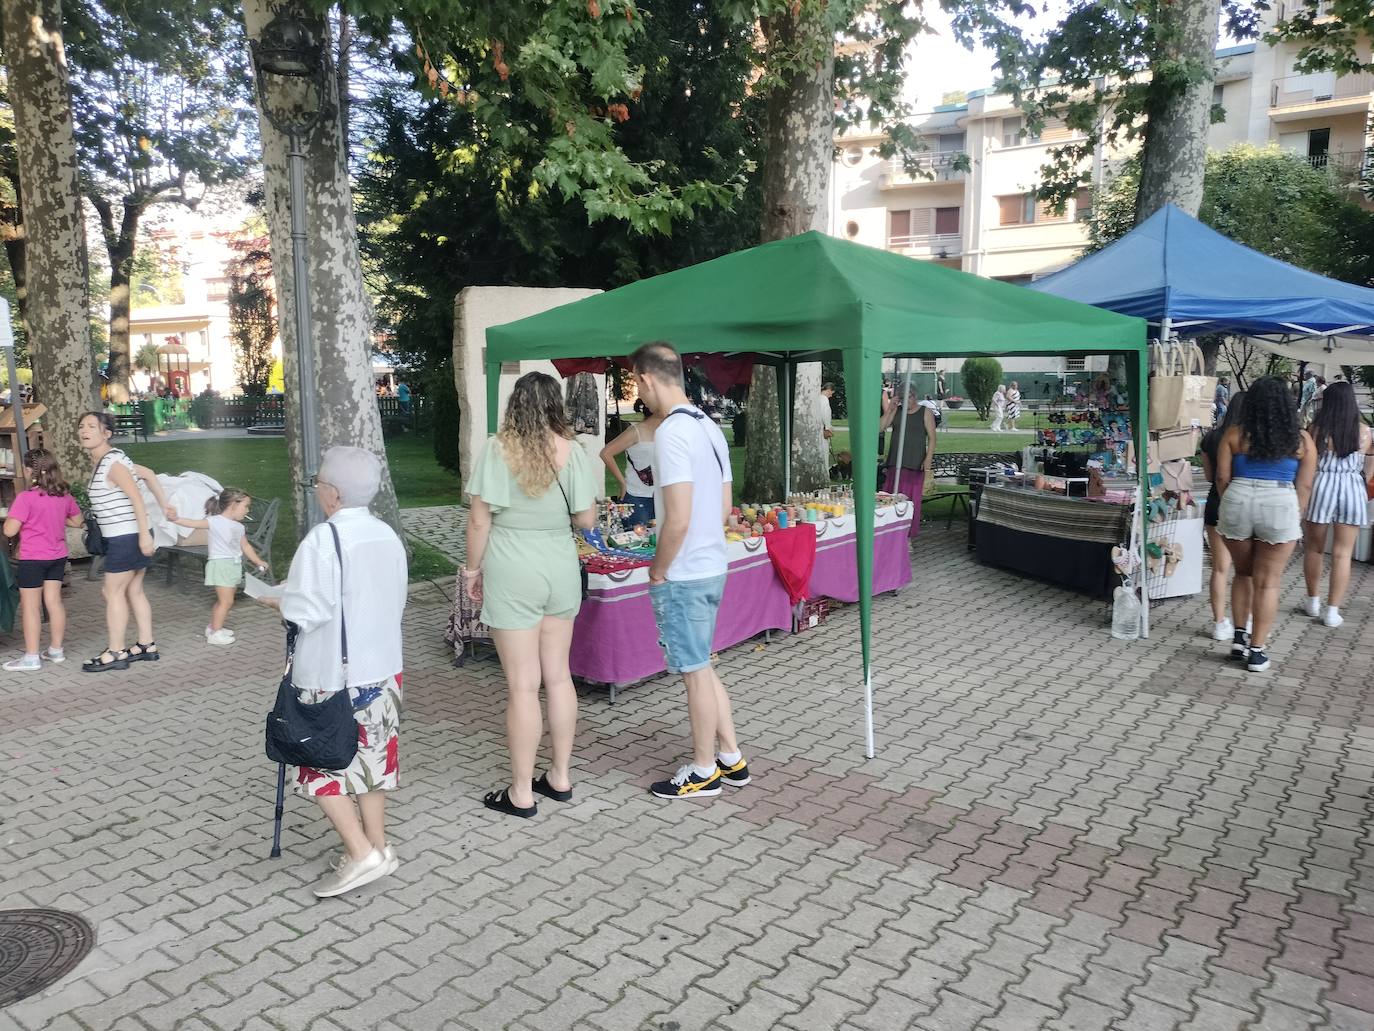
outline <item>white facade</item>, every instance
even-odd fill
[[[1091,191],[1085,188],[1058,216],[1025,196],[1037,186],[1050,150],[1074,137],[1062,123],[1047,123],[1039,140],[1027,139],[1009,96],[982,90],[972,92],[965,103],[944,105],[916,116],[914,123],[930,149],[921,156],[924,175],[908,175],[900,165],[877,156],[882,136],[851,134],[838,137],[831,196],[830,231],[834,235],[1009,282],[1024,282],[1062,268],[1077,258],[1088,240],[1084,221],[1091,207]],[[1261,44],[1219,50],[1214,101],[1226,111],[1225,120],[1210,127],[1209,146],[1217,151],[1245,141],[1261,145],[1271,142],[1308,158],[1315,167],[1327,169],[1341,186],[1357,183],[1374,109],[1374,75],[1297,74],[1293,66],[1299,47]],[[1084,169],[1090,183],[1099,185],[1119,154],[1098,151],[1091,166]],[[1285,14],[1281,2],[1265,15],[1265,30]],[[968,170],[956,168],[955,154],[966,157]]]
[[[170,355],[174,368],[188,368],[191,394],[211,389],[228,396],[243,392],[235,370],[235,350],[230,331],[228,298],[229,282],[228,268],[236,255],[232,243],[242,235],[247,212],[240,210],[211,219],[189,211],[153,230],[140,245],[153,247],[162,253],[164,262],[179,270],[180,303],[157,303],[160,299],[153,295],[134,296],[130,320],[130,346],[132,358],[147,344],[170,349],[180,345],[186,349],[185,357]],[[132,386],[141,391],[149,390],[153,376],[134,369]],[[280,338],[273,341],[274,356],[281,358]]]

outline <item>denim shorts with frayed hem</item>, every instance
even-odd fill
[[[721,575],[697,580],[669,581],[650,585],[649,592],[668,671],[674,673],[690,673],[709,667],[717,617],[727,576]]]
[[[1292,483],[1239,477],[1229,483],[1219,505],[1217,529],[1223,537],[1234,540],[1255,539],[1268,544],[1277,545],[1297,541],[1301,536],[1301,521],[1296,490]]]

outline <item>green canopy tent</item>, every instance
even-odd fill
[[[671,341],[683,354],[745,355],[780,368],[784,457],[790,454],[787,398],[796,363],[840,359],[844,366],[856,500],[876,496],[877,443],[883,359],[894,357],[1126,354],[1137,454],[1145,455],[1147,340],[1145,321],[811,232],[725,256],[608,291],[487,331],[486,365],[489,432],[497,428],[500,364],[512,361],[623,357],[650,339]],[[857,555],[867,756],[874,756],[871,647],[871,606],[874,506],[856,503]]]

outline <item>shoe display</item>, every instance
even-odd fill
[[[722,774],[719,766],[706,777],[699,776],[694,765],[690,763],[680,768],[671,779],[654,783],[649,789],[652,794],[662,798],[689,798],[714,796],[720,794]]]
[[[7,671],[35,671],[41,669],[42,664],[39,656],[35,655],[31,656],[23,654],[20,658],[5,662],[3,668]]]
[[[1219,642],[1227,641],[1231,639],[1235,628],[1228,617],[1214,624],[1213,639]]]
[[[1250,648],[1247,660],[1247,670],[1251,672],[1262,672],[1268,670],[1271,664],[1269,659],[1265,652],[1262,648]]]
[[[743,787],[751,782],[751,778],[746,761],[741,757],[737,763],[728,766],[717,757],[717,767],[721,779],[725,784],[736,787]]]
[[[388,861],[383,852],[374,848],[365,856],[357,860],[346,860],[318,882],[312,890],[315,895],[320,898],[332,897],[344,894],[386,875],[388,871]]]

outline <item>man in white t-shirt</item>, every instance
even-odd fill
[[[816,411],[822,437],[821,446],[822,453],[828,453],[829,446],[828,442],[833,438],[833,422],[832,399],[835,387],[833,383],[825,383],[822,387],[817,399]]]
[[[662,798],[688,798],[718,795],[722,782],[738,787],[748,784],[751,776],[736,739],[729,696],[711,664],[712,642],[726,578],[727,563],[724,525],[731,506],[731,469],[727,443],[716,424],[690,403],[685,392],[681,357],[669,343],[655,342],[642,345],[630,359],[639,395],[652,411],[668,413],[655,432],[654,493],[657,524],[656,556],[649,572],[651,599],[668,670],[684,676],[693,742],[693,761],[682,766],[670,779],[653,784],[650,792]]]

